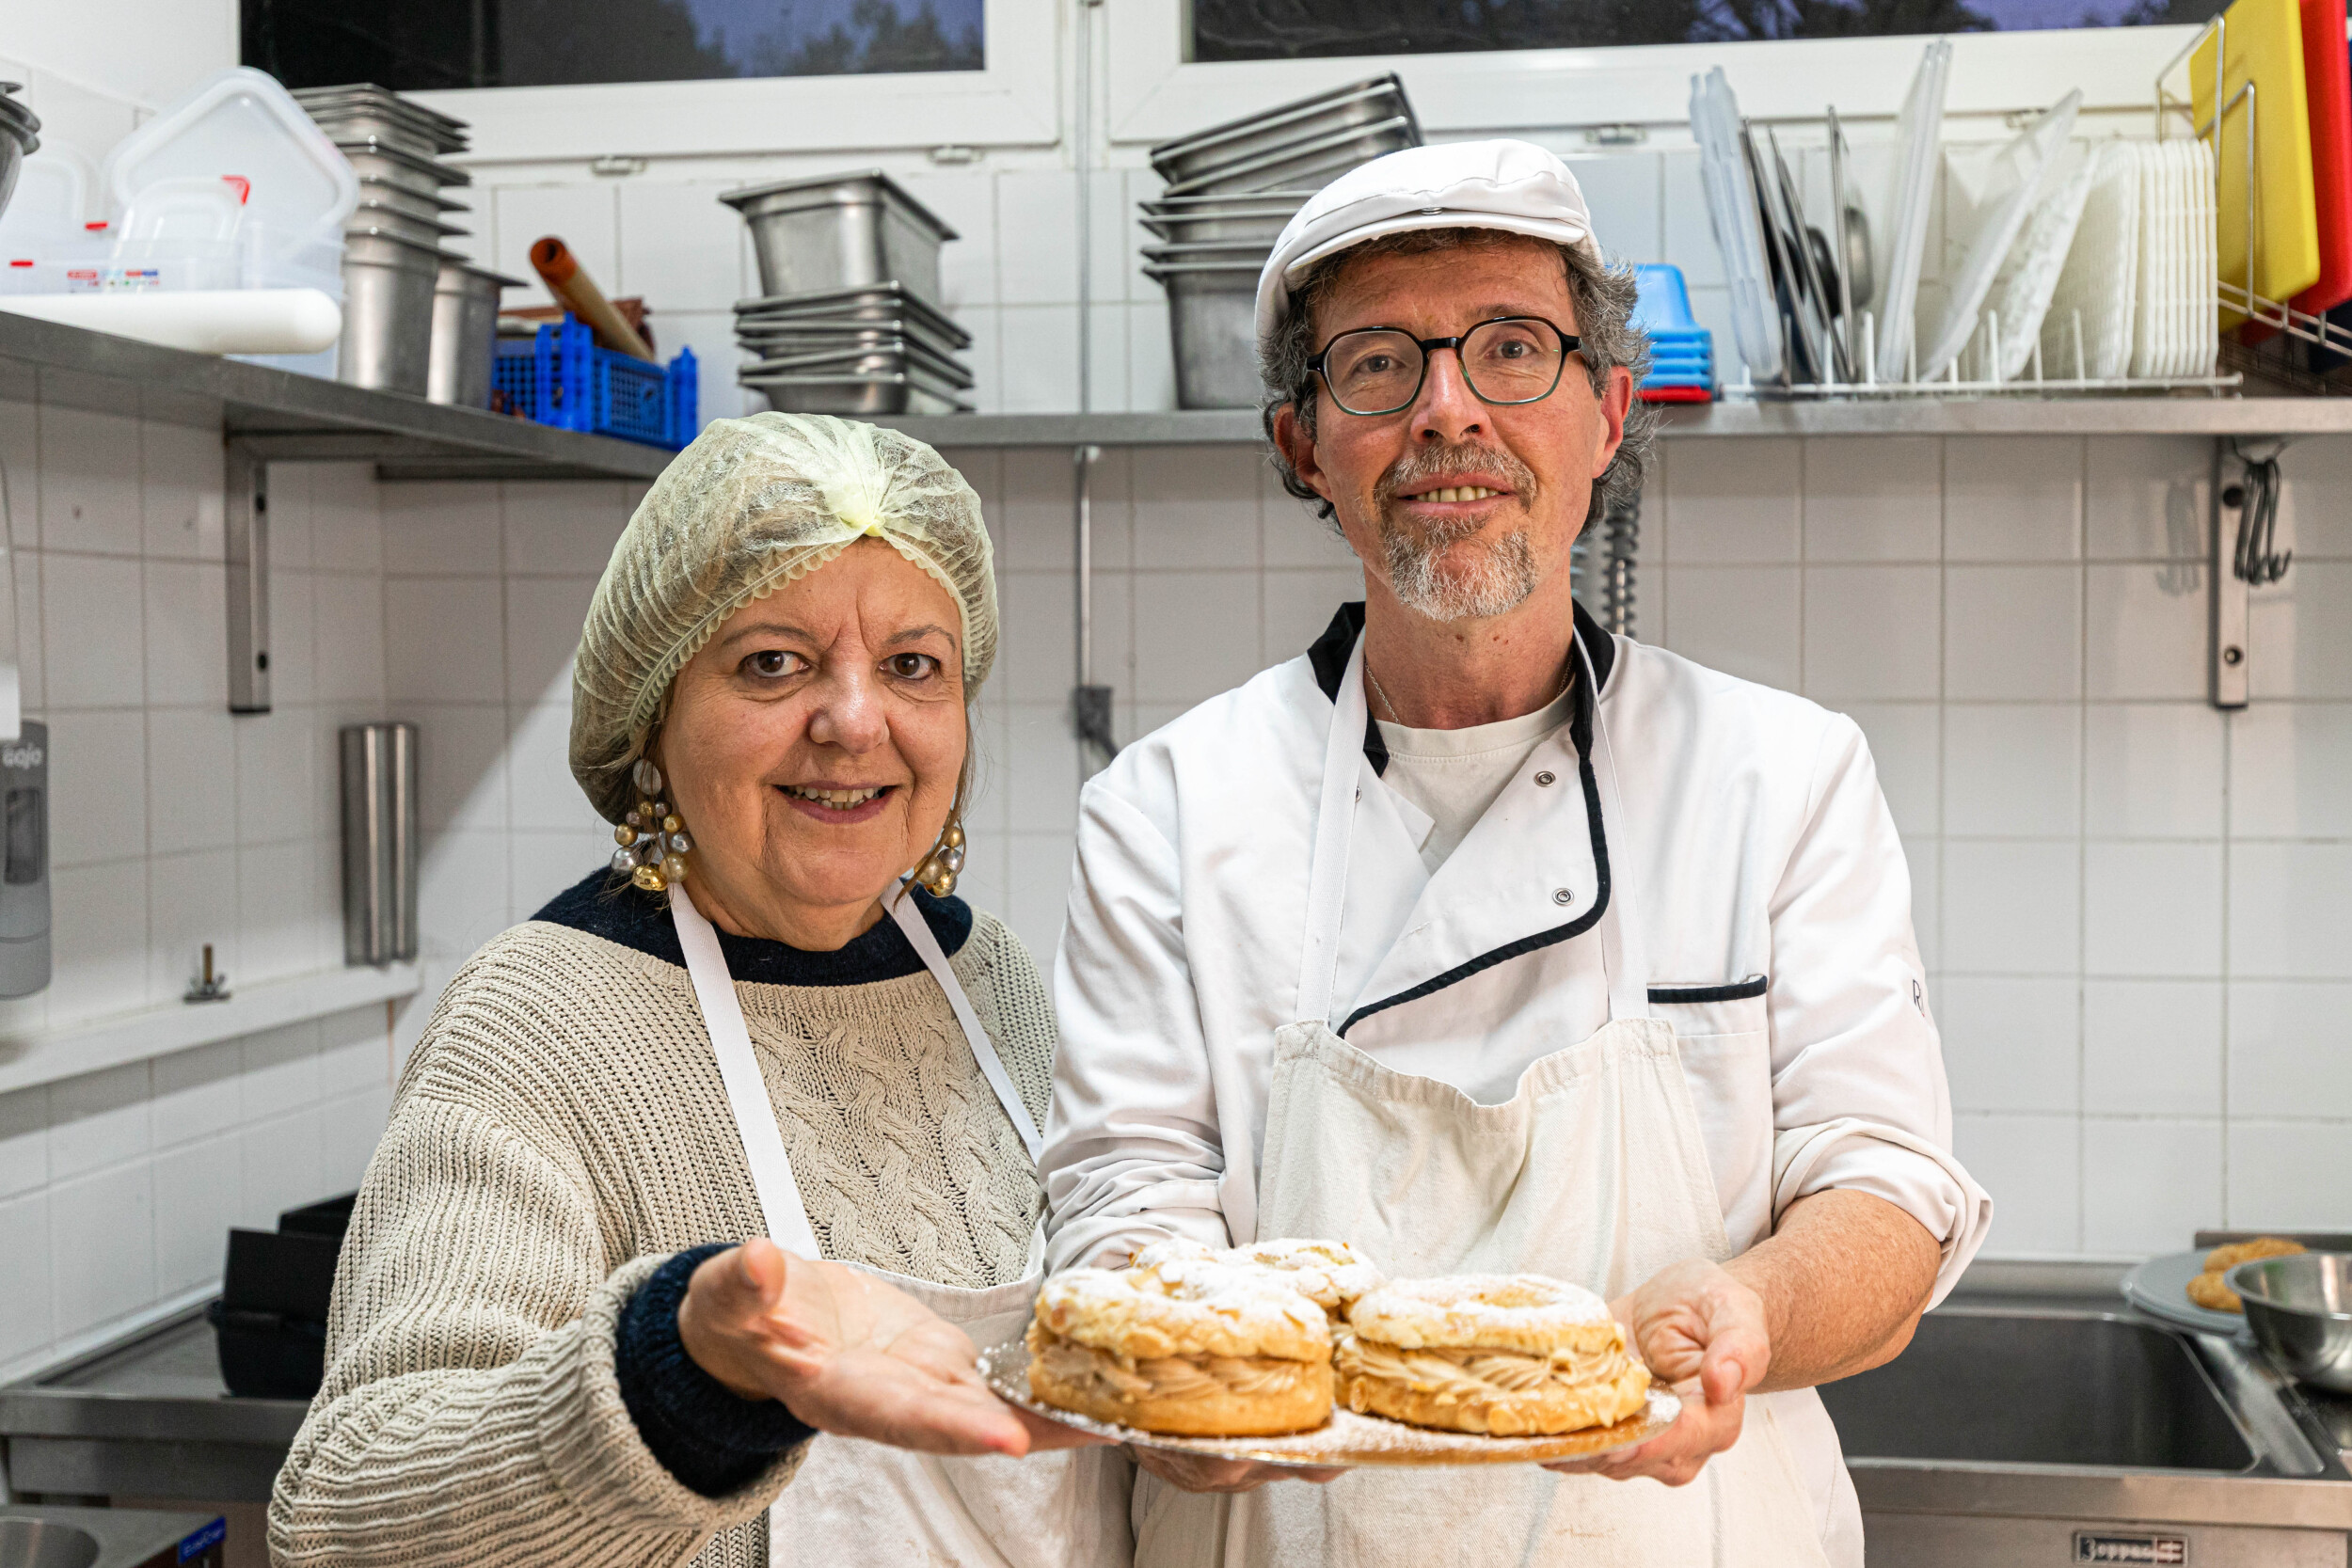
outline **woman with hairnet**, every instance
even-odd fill
[[[1075,1437],[996,1401],[973,1371],[973,1348],[1019,1332],[1042,1256],[1037,1151],[1056,1040],[1046,994],[1028,955],[1001,923],[952,897],[970,762],[968,705],[988,673],[998,632],[989,542],[972,489],[926,445],[844,420],[768,414],[712,423],[660,476],[613,549],[576,657],[571,768],[620,846],[604,867],[482,949],[452,981],[409,1063],[358,1199],[336,1279],[324,1382],[276,1485],[268,1528],[276,1562],[504,1564],[1096,1564],[1127,1560],[1126,1471],[1111,1449],[1014,1457]]]

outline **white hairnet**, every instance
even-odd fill
[[[746,419],[713,420],[657,479],[614,547],[588,614],[576,661],[569,755],[573,774],[603,816],[618,823],[634,802],[628,769],[643,752],[676,674],[735,611],[819,567],[863,536],[880,537],[936,579],[959,605],[965,691],[976,691],[991,669],[999,631],[990,543],[975,491],[932,448],[898,432],[832,417],[763,412]]]

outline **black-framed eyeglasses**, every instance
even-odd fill
[[[1482,402],[1501,405],[1534,403],[1549,396],[1557,388],[1567,356],[1581,349],[1581,339],[1541,317],[1515,316],[1482,321],[1460,336],[1419,340],[1400,329],[1384,327],[1356,329],[1337,335],[1311,363],[1310,370],[1321,375],[1335,403],[1343,411],[1361,416],[1381,416],[1402,411],[1416,400],[1425,378],[1429,354],[1439,349],[1454,349],[1459,356],[1466,384]]]

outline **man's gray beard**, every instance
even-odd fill
[[[1444,564],[1449,548],[1479,531],[1476,528],[1439,524],[1419,533],[1400,524],[1384,505],[1375,515],[1391,591],[1406,609],[1439,623],[1500,616],[1517,608],[1532,594],[1540,578],[1523,526],[1475,546],[1475,556],[1470,563]]]

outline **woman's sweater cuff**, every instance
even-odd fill
[[[723,1243],[676,1253],[644,1279],[622,1310],[615,1327],[614,1366],[620,1395],[647,1449],[684,1487],[714,1499],[738,1492],[771,1466],[779,1455],[815,1435],[779,1401],[743,1399],[709,1374],[685,1350],[678,1330],[678,1311],[695,1268],[728,1245]]]

